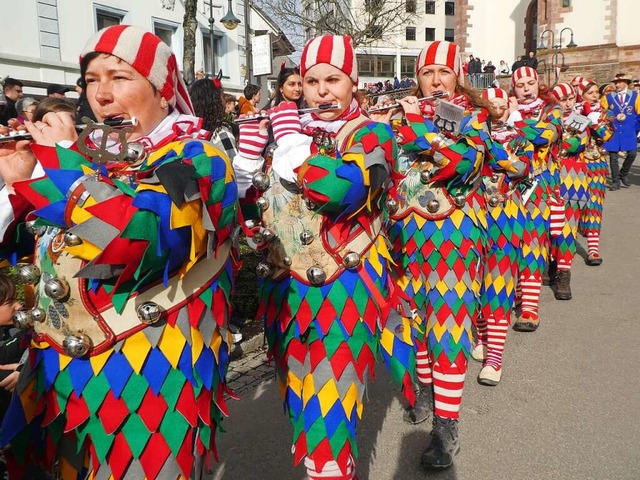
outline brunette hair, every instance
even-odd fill
[[[16,301],[17,295],[15,283],[13,281],[8,275],[0,273],[0,305],[4,305]]]
[[[225,110],[225,105],[222,98],[222,89],[217,86],[213,80],[204,78],[206,79],[195,80],[188,91],[194,108],[195,115],[204,119],[203,128],[213,133],[217,132],[223,125]]]
[[[66,112],[70,113],[75,121],[76,106],[72,100],[65,98],[47,97],[39,102],[33,114],[33,122],[41,121],[48,112]]]
[[[275,88],[275,93],[272,104],[274,106],[276,106],[284,100],[281,89],[289,77],[293,75],[300,75],[299,68],[281,68],[277,81]],[[304,102],[302,94],[301,97],[295,102],[298,108],[302,108]]]

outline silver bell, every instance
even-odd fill
[[[356,252],[349,252],[348,254],[344,256],[343,261],[344,266],[348,269],[353,269],[357,268],[360,264],[361,259],[360,255]]]
[[[397,200],[392,197],[388,197],[386,201],[386,207],[389,214],[391,215],[395,214],[398,210],[399,206]]]
[[[35,221],[28,221],[25,223],[25,227],[26,231],[32,235],[36,236],[40,236],[44,234],[46,230],[46,227],[42,226],[35,226]]]
[[[46,319],[46,312],[44,309],[40,308],[34,308],[30,311],[30,315],[32,320],[32,324],[39,323],[44,323]]]
[[[287,256],[286,255],[283,259],[283,264],[288,267],[290,267],[292,264],[292,258]]]
[[[138,163],[143,160],[146,156],[146,151],[144,150],[144,146],[140,143],[136,142],[132,142],[127,144],[127,151],[124,159],[127,163],[132,164]]]
[[[15,327],[21,330],[27,330],[33,326],[33,319],[30,311],[26,310],[20,310],[15,312],[12,316],[12,320]]]
[[[493,174],[490,179],[492,183],[498,183],[499,177],[497,174]]]
[[[326,279],[326,273],[322,268],[313,266],[309,268],[306,273],[309,281],[312,285],[317,286],[322,285]]]
[[[466,203],[466,198],[464,195],[460,194],[458,195],[456,195],[453,200],[455,205],[460,208],[464,206]]]
[[[65,352],[68,356],[76,358],[84,356],[88,353],[92,346],[91,340],[86,334],[79,332],[79,333],[66,336],[63,341],[63,348]]]
[[[77,246],[83,243],[82,239],[73,233],[68,231],[66,231],[64,235],[64,242],[66,246],[71,247]]]
[[[489,204],[491,207],[495,207],[500,203],[500,199],[498,196],[494,195],[489,198]]]
[[[262,278],[266,278],[271,276],[273,272],[272,269],[271,265],[265,262],[260,262],[256,267],[256,273],[258,277]]]
[[[277,235],[273,230],[269,229],[263,229],[261,233],[262,237],[262,241],[266,242],[267,243],[272,241]]]
[[[257,221],[253,219],[249,219],[244,221],[245,225],[248,229],[252,229],[256,227],[257,225]]]
[[[69,293],[70,289],[68,282],[66,280],[58,278],[51,278],[45,282],[44,287],[44,291],[47,296],[53,299],[58,300],[64,299]]]
[[[252,179],[252,183],[255,188],[261,192],[265,191],[269,188],[270,184],[270,180],[267,174],[259,172],[254,175]]]
[[[314,239],[314,235],[312,231],[305,230],[301,232],[299,236],[301,241],[303,245],[308,245],[312,243]]]
[[[162,307],[154,302],[145,302],[137,308],[137,314],[140,321],[146,324],[150,325],[156,323],[161,317],[163,313]]]
[[[257,205],[261,211],[266,211],[269,207],[269,202],[266,198],[262,197],[261,197],[257,199],[256,203]]]
[[[305,199],[305,204],[307,209],[310,210],[315,210],[316,206],[312,201],[306,198]]]
[[[428,170],[422,170],[420,173],[420,179],[423,184],[426,184],[430,182],[432,177],[432,175],[430,171]]]
[[[438,200],[434,199],[427,201],[427,209],[429,213],[435,213],[439,210],[440,206],[440,204]]]
[[[29,284],[35,284],[40,280],[41,273],[38,267],[32,264],[19,264],[17,273],[19,278],[22,283]]]

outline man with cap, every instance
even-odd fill
[[[638,115],[640,115],[640,96],[637,91],[629,89],[632,79],[623,73],[618,73],[612,81],[615,87],[615,92],[609,93],[602,98],[601,102],[603,109],[608,111],[614,115],[614,132],[612,138],[604,144],[604,148],[609,154],[612,181],[610,187],[612,191],[618,190],[620,186],[629,187],[628,175],[636,157],[637,151]],[[618,159],[619,152],[626,152],[626,157],[620,169]]]
[[[70,91],[69,88],[59,84],[52,83],[47,86],[47,97],[62,98],[66,98],[66,93]]]

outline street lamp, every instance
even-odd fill
[[[216,68],[215,64],[214,39],[214,32],[213,27],[215,20],[213,14],[213,0],[209,0],[209,12],[210,14],[208,20],[210,31],[210,42],[211,64],[211,73],[214,77]],[[220,21],[227,30],[233,30],[242,22],[233,14],[232,4],[232,0],[228,0],[228,10],[226,15],[222,17]]]
[[[555,36],[553,31],[549,29],[543,31],[540,35],[540,44],[538,48],[540,50],[545,50],[547,47],[544,42],[544,35],[549,34],[551,38],[551,47],[554,51],[552,58],[552,67],[555,73],[555,84],[557,84],[559,77],[559,73],[566,71],[568,67],[565,62],[565,58],[564,53],[561,52],[563,42],[562,37],[563,33],[568,30],[571,35],[570,42],[565,46],[568,48],[574,48],[578,45],[574,42],[573,35],[573,30],[569,27],[564,27],[560,32],[558,45],[555,42]],[[562,64],[558,66],[558,57],[562,56]],[[547,77],[549,72],[545,62],[545,69],[547,72]]]
[[[538,46],[538,50],[544,50],[548,49],[544,42],[544,36],[547,32],[551,34],[551,45],[553,46],[555,42],[554,36],[554,32],[549,29],[545,29],[540,35],[540,45]]]

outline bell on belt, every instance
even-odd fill
[[[397,200],[392,197],[389,196],[386,201],[386,206],[388,213],[392,215],[396,213],[398,209],[399,206]]]
[[[73,233],[66,231],[64,235],[64,242],[66,246],[71,247],[77,246],[83,243],[82,239]]]
[[[271,265],[265,262],[260,262],[256,267],[256,273],[258,277],[262,278],[266,278],[271,276],[273,272],[272,269]]]
[[[361,259],[360,255],[358,253],[354,252],[349,252],[348,254],[344,256],[343,261],[344,266],[348,269],[354,269],[358,267],[360,263]]]
[[[245,220],[245,225],[248,229],[252,229],[257,226],[257,221],[252,219]]]
[[[163,309],[159,305],[154,302],[145,302],[137,308],[137,314],[140,321],[146,324],[150,325],[155,323],[162,317]]]
[[[314,235],[312,231],[305,230],[300,233],[300,241],[301,241],[303,245],[308,245],[312,243],[314,239]]]
[[[439,210],[440,206],[440,204],[438,200],[434,199],[428,201],[426,206],[429,213],[435,213]]]
[[[430,182],[432,177],[432,175],[430,171],[428,170],[422,170],[420,173],[420,179],[423,184],[426,184]]]
[[[492,183],[498,183],[499,177],[497,174],[493,174],[490,179]]]
[[[85,333],[77,332],[79,333],[66,336],[63,341],[63,348],[65,352],[68,356],[76,358],[84,356],[88,353],[91,348],[92,344],[91,340]]]
[[[41,308],[34,308],[30,311],[30,315],[32,319],[32,324],[39,323],[43,323],[46,319],[46,311]]]
[[[258,172],[253,176],[252,181],[253,187],[254,185],[258,191],[262,192],[266,191],[270,185],[270,180],[267,174],[262,172]]]
[[[47,296],[53,299],[57,300],[61,300],[65,298],[69,293],[70,289],[68,282],[66,280],[58,278],[51,278],[45,282],[44,287],[44,291]]]
[[[494,195],[489,198],[489,205],[492,207],[496,207],[500,202],[500,198],[496,195]]]
[[[137,142],[132,142],[127,144],[127,151],[124,160],[129,164],[134,164],[141,161],[146,157],[146,153],[142,144]]]
[[[455,196],[453,200],[455,205],[460,208],[463,207],[466,203],[466,198],[464,195],[460,194],[459,194]]]
[[[269,202],[266,198],[262,197],[261,197],[257,199],[256,203],[257,205],[261,211],[266,211],[269,207]]]
[[[262,239],[262,241],[267,242],[267,243],[272,241],[277,236],[275,232],[273,230],[269,229],[266,228],[261,231]]]
[[[37,236],[41,236],[46,231],[46,227],[42,226],[36,226],[34,225],[35,221],[27,221],[25,224],[25,228],[27,232],[33,235]]]
[[[32,264],[19,264],[17,273],[19,278],[22,283],[29,284],[35,284],[40,280],[41,273],[38,267]]]
[[[316,205],[310,200],[306,198],[305,199],[305,204],[307,209],[310,210],[314,210],[316,207]]]
[[[282,261],[285,266],[290,267],[292,265],[292,261],[291,257],[285,256]]]
[[[12,320],[15,327],[21,330],[25,330],[31,328],[33,325],[33,319],[30,311],[26,310],[20,310],[15,312],[12,316]]]
[[[323,284],[326,279],[326,274],[322,268],[313,266],[307,269],[307,277],[309,281],[312,285],[318,286]]]

